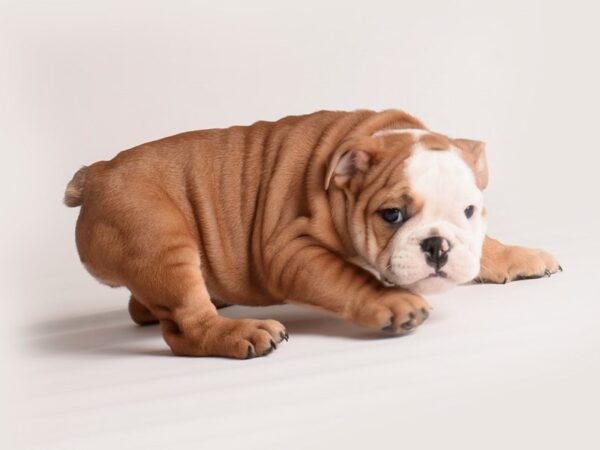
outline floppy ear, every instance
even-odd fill
[[[327,191],[332,181],[336,186],[340,187],[347,183],[354,175],[360,172],[366,172],[372,162],[376,148],[375,141],[372,137],[358,139],[351,144],[341,146],[332,156],[328,165],[324,182],[324,187]]]
[[[488,167],[485,149],[485,143],[478,141],[467,139],[455,139],[455,140],[463,151],[467,160],[471,165],[475,174],[476,183],[480,190],[484,190],[488,184]]]

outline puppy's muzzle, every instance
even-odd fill
[[[437,236],[425,238],[422,242],[421,240],[420,246],[425,256],[427,264],[435,269],[436,274],[441,273],[440,270],[448,261],[448,254],[451,248],[449,241],[447,239]]]

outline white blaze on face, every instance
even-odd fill
[[[430,133],[429,130],[417,128],[404,128],[402,129],[388,129],[380,130],[372,134],[373,137],[377,137],[382,136],[394,134],[410,134],[414,139],[418,139],[422,135]]]
[[[423,202],[421,210],[400,227],[393,239],[391,253],[391,270],[395,283],[418,293],[440,292],[458,284],[468,282],[477,276],[479,272],[482,245],[485,233],[485,220],[482,216],[483,204],[483,195],[476,185],[474,174],[458,153],[458,149],[442,150],[429,150],[416,145],[412,155],[405,161],[405,170],[411,189]],[[421,247],[422,240],[435,236],[445,239],[450,243],[447,263],[440,268],[444,276],[435,276],[435,269],[427,263],[426,256]],[[465,216],[465,209],[472,204],[476,210],[470,219]]]

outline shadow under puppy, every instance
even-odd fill
[[[111,286],[126,286],[131,293],[129,311],[137,324],[159,323],[166,342],[176,355],[250,357],[268,354],[288,336],[283,325],[275,320],[229,319],[218,314],[217,307],[225,304],[258,305],[296,303],[321,308],[359,325],[398,334],[409,332],[427,319],[430,308],[421,294],[440,291],[475,279],[496,283],[551,274],[560,269],[556,260],[544,251],[504,245],[485,236],[486,218],[482,192],[489,179],[483,143],[465,139],[453,139],[427,129],[420,121],[397,109],[380,112],[361,110],[352,112],[324,111],[245,126],[187,132],[152,142],[121,152],[111,161],[99,161],[78,171],[66,189],[65,204],[81,207],[76,229],[76,243],[82,263],[95,278]]]

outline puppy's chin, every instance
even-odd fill
[[[456,286],[456,283],[446,278],[436,277],[432,277],[430,278],[426,278],[411,284],[412,285],[405,286],[405,288],[416,294],[422,295],[429,294],[436,294],[445,292]]]

